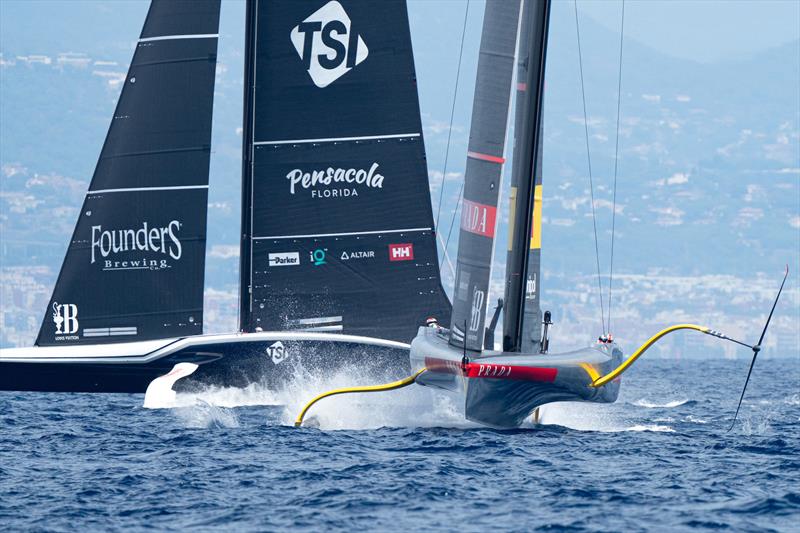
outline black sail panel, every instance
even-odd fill
[[[520,3],[515,0],[487,0],[485,11],[480,48],[464,187],[450,340],[451,344],[478,351],[483,348],[485,318],[497,219],[498,196],[503,167],[513,71],[519,22]]]
[[[525,0],[523,4],[522,27],[520,39],[515,114],[515,136],[512,173],[512,194],[509,221],[509,248],[507,258],[505,295],[503,351],[535,352],[540,350],[541,328],[540,292],[541,288],[542,177],[542,118],[545,66],[550,4],[550,0]]]
[[[212,115],[220,2],[216,0],[153,0],[137,46],[104,144],[37,339],[37,345],[95,344],[146,340],[202,333],[206,218]]]
[[[249,45],[253,69],[245,75],[252,86],[246,89],[245,145],[243,242],[241,328],[246,331],[295,329],[333,331],[409,342],[428,315],[449,321],[449,304],[441,287],[411,42],[405,1],[344,0],[292,2],[254,0],[248,4],[248,32],[255,41]]]

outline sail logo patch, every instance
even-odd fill
[[[367,58],[369,51],[361,36],[353,30],[351,20],[341,4],[337,0],[332,0],[313,13],[290,32],[290,39],[315,85],[320,88],[325,88],[361,63]]]
[[[300,169],[293,169],[286,176],[290,183],[289,193],[293,195],[300,190],[309,190],[311,198],[316,199],[351,197],[359,197],[359,189],[370,188],[381,189],[383,186],[384,176],[377,172],[379,165],[376,161],[369,169],[343,168],[329,168],[307,172]]]
[[[52,319],[56,326],[56,340],[76,340],[78,337],[74,335],[79,330],[78,313],[77,305],[73,304],[60,304],[55,301],[52,305],[53,312]]]
[[[368,250],[366,251],[354,251],[346,252],[348,251],[343,251],[340,257],[340,261],[346,261],[362,259],[375,259],[375,252],[372,250]]]
[[[268,257],[269,265],[270,267],[287,266],[298,266],[300,263],[300,259],[299,252],[285,252],[281,253],[269,253]]]
[[[278,341],[266,348],[267,355],[272,359],[272,361],[275,365],[279,364],[288,358],[288,352],[286,348],[282,342]]]
[[[475,287],[473,294],[471,310],[471,316],[469,330],[472,331],[477,331],[479,328],[482,316],[485,297],[485,292]]]
[[[535,298],[537,290],[537,282],[536,275],[535,273],[527,278],[526,283],[526,298]]]
[[[495,234],[496,207],[482,204],[464,199],[463,204],[461,220],[461,229],[471,233],[487,237],[493,238]]]
[[[177,261],[182,258],[182,245],[178,235],[182,225],[177,219],[162,227],[151,227],[145,220],[139,228],[115,229],[109,230],[97,225],[91,227],[91,264],[102,259],[103,270],[107,271],[118,270],[157,270],[170,267],[169,260],[165,257],[159,258],[144,254],[159,254]],[[124,259],[115,259],[116,254],[127,254]],[[131,258],[130,253],[135,253],[139,257]]]
[[[321,266],[327,264],[326,259],[326,249],[316,249],[310,253],[310,259],[314,266]]]
[[[389,244],[389,261],[402,261],[413,260],[414,258],[413,243],[405,243],[403,244]]]

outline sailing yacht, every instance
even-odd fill
[[[486,0],[465,179],[451,323],[449,329],[438,325],[421,327],[410,348],[412,376],[388,385],[342,389],[317,396],[300,414],[297,425],[313,403],[332,394],[389,390],[414,383],[455,393],[463,404],[466,419],[497,428],[517,428],[543,404],[566,401],[609,403],[617,400],[621,375],[652,345],[666,335],[679,330],[693,330],[749,348],[754,353],[734,417],[735,422],[762,342],[788,276],[788,266],[757,344],[751,345],[704,326],[677,323],[658,332],[623,360],[623,352],[607,330],[601,333],[596,344],[567,353],[549,354],[550,312],[540,310],[540,268],[542,217],[542,114],[550,0]],[[509,221],[509,248],[507,256],[504,298],[499,301],[487,328],[485,320],[497,222],[498,198],[504,158],[515,58],[517,58],[516,108]],[[502,350],[494,350],[494,331],[503,311]]]
[[[314,0],[303,2],[248,0],[245,27],[245,79],[243,124],[239,331],[204,336],[203,300],[209,167],[220,0],[152,0],[118,103],[51,298],[47,305],[35,346],[0,350],[0,390],[115,392],[144,392],[157,377],[184,390],[208,385],[243,386],[256,382],[275,387],[300,364],[308,371],[325,372],[351,365],[361,373],[404,374],[409,371],[408,344],[429,315],[448,323],[451,309],[440,279],[409,23],[405,1]]]

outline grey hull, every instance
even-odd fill
[[[572,352],[557,354],[536,354],[489,352],[467,352],[468,363],[462,363],[463,352],[449,344],[446,330],[435,328],[420,328],[419,333],[412,343],[410,354],[412,370],[416,371],[424,367],[429,369],[417,379],[417,384],[446,390],[463,397],[466,418],[489,426],[501,428],[518,428],[535,408],[548,403],[567,401],[610,403],[617,399],[620,383],[617,379],[601,387],[591,387],[593,380],[613,370],[622,362],[623,352],[616,344],[600,344]]]

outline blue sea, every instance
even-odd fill
[[[295,430],[291,423],[304,401],[326,388],[360,381],[352,371],[320,380],[304,378],[282,390],[214,390],[178,399],[178,408],[143,409],[141,395],[0,393],[0,531],[181,530],[388,530],[462,531],[601,530],[624,531],[714,529],[749,531],[797,531],[800,517],[800,360],[759,358],[736,427],[727,432],[749,364],[748,360],[643,360],[624,376],[620,399],[613,405],[559,404],[545,407],[542,424],[513,431],[492,430],[465,423],[452,399],[416,386],[392,392],[329,399],[312,408],[310,426]]]

